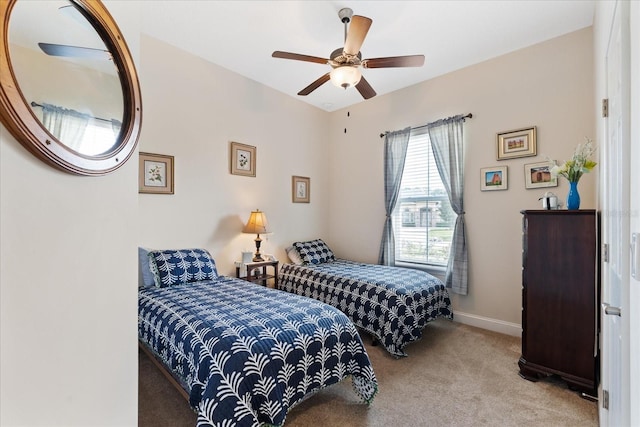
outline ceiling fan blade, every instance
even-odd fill
[[[112,59],[111,54],[108,50],[72,46],[46,43],[38,43],[39,47],[48,55],[52,56],[73,57],[85,58],[89,59],[110,60]]]
[[[306,96],[325,83],[330,80],[330,73],[326,73],[315,81],[303,89],[299,92],[298,91],[298,95],[302,96]]]
[[[381,68],[404,67],[419,67],[424,65],[425,58],[424,55],[411,55],[409,56],[387,57],[380,58],[368,59],[362,61],[362,66],[365,68]]]
[[[372,19],[354,14],[349,25],[348,32],[345,42],[344,49],[344,53],[350,55],[357,55],[363,43],[369,29],[372,23]]]
[[[359,83],[355,86],[358,91],[363,97],[365,99],[369,99],[377,95],[375,91],[364,77],[365,76],[362,76]]]
[[[312,56],[280,51],[274,51],[271,57],[278,58],[294,60],[317,63],[322,64],[328,64],[328,59]]]

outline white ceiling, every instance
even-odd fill
[[[333,111],[364,101],[357,90],[336,88],[329,81],[306,97],[297,96],[298,92],[329,70],[329,65],[271,58],[272,51],[279,50],[327,58],[333,50],[344,45],[344,27],[338,16],[338,10],[349,6],[355,14],[371,18],[373,23],[361,49],[363,58],[425,54],[425,66],[417,68],[365,69],[363,74],[379,96],[512,51],[592,25],[595,0],[506,0],[354,1],[226,1],[164,0],[143,2],[143,32],[154,37],[326,111]]]

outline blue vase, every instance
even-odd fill
[[[570,188],[567,197],[566,203],[567,205],[567,209],[571,210],[575,210],[579,209],[580,203],[580,196],[578,192],[577,187],[578,182],[569,182]]]

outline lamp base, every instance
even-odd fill
[[[260,253],[260,248],[262,239],[261,239],[259,234],[258,234],[256,239],[255,240],[256,247],[256,251],[253,258],[253,262],[260,262],[264,261]]]

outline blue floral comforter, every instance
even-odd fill
[[[237,279],[221,277],[215,280],[161,288],[152,287],[139,289],[139,338],[170,370],[190,396],[190,403],[198,415],[198,426],[238,426],[283,425],[288,410],[310,393],[351,376],[355,391],[368,404],[377,392],[377,381],[368,356],[355,327],[345,315],[334,308],[310,299],[288,294]]]
[[[369,332],[378,339],[388,352],[396,356],[406,356],[404,349],[406,345],[421,338],[423,329],[428,322],[440,317],[452,319],[453,315],[449,295],[443,283],[438,279],[423,271],[412,269],[361,263],[340,259],[334,261],[311,265],[284,264],[279,273],[278,289],[305,296],[327,303],[341,310],[359,327]]]

